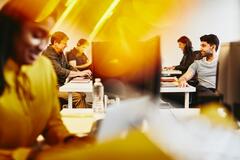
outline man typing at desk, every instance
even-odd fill
[[[78,71],[77,69],[70,65],[68,63],[63,52],[67,45],[68,37],[65,33],[61,32],[56,32],[52,35],[51,39],[51,43],[43,53],[44,56],[48,57],[51,61],[53,65],[58,78],[58,85],[60,86],[64,85],[65,82],[67,78],[78,77],[90,77],[91,73],[91,71],[90,70]],[[73,93],[73,104],[75,108],[82,108],[86,107],[86,104],[85,99],[86,95],[83,93],[78,93],[80,92],[76,93]],[[68,97],[68,93],[64,92],[59,92],[59,97],[65,99],[66,101]]]
[[[193,64],[192,64],[184,75],[179,78],[179,86],[181,87],[185,87],[188,85],[186,81],[190,80],[197,72],[199,84],[196,87],[197,94],[196,96],[197,100],[198,100],[200,96],[204,94],[213,95],[215,91],[216,87],[216,77],[217,61],[217,57],[216,53],[219,45],[219,40],[217,36],[213,34],[208,34],[210,35],[205,35],[201,37],[200,38],[201,44],[200,46],[201,54],[203,58],[200,60],[195,60]]]

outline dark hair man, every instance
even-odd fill
[[[219,44],[219,40],[217,36],[213,34],[208,34],[210,35],[205,35],[199,38],[201,42],[200,46],[201,54],[203,58],[200,60],[195,60],[193,64],[192,64],[184,75],[179,78],[179,86],[184,87],[187,85],[187,81],[190,80],[197,72],[199,83],[196,88],[197,90],[197,94],[199,95],[205,93],[210,94],[214,92],[216,88],[216,80],[217,60],[217,54],[216,54]]]
[[[67,78],[78,77],[90,76],[91,75],[91,71],[90,70],[78,71],[77,69],[70,65],[68,63],[63,52],[67,45],[68,39],[69,39],[67,35],[64,33],[59,31],[54,33],[51,37],[51,44],[43,51],[43,55],[49,58],[51,61],[53,65],[58,78],[58,85],[60,86],[64,85],[65,82]],[[80,92],[76,93],[73,93],[73,106],[76,108],[82,108],[86,107],[86,104],[85,99],[86,95],[83,93],[78,93]],[[59,92],[59,97],[67,100],[68,96],[69,95],[65,92]]]

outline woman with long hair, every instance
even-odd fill
[[[49,29],[48,21],[41,22],[37,22],[31,17],[33,13],[28,14],[24,11],[29,11],[29,8],[26,8],[26,3],[15,0],[11,0],[0,11],[0,88],[0,159],[20,159],[18,156],[31,158],[32,153],[36,153],[33,148],[37,143],[37,137],[42,134],[49,145],[54,145],[63,142],[73,136],[73,135],[68,132],[62,122],[59,110],[59,104],[57,94],[57,84],[55,73],[50,61],[45,57],[39,55],[44,48],[48,41],[48,33]],[[22,3],[24,10],[19,7]]]
[[[184,74],[187,70],[190,65],[194,62],[196,55],[193,51],[192,43],[188,37],[184,36],[181,37],[177,40],[179,48],[182,50],[183,54],[182,60],[181,60],[180,64],[176,66],[166,67],[164,68],[166,69],[175,70],[173,69],[182,71],[182,74]]]

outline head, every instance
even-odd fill
[[[14,60],[18,66],[27,65],[31,65],[38,58],[39,54],[44,48],[48,41],[48,32],[53,24],[53,21],[47,18],[40,22],[35,21],[34,17],[32,17],[26,14],[28,12],[24,12],[29,8],[27,8],[23,11],[21,7],[19,9],[19,5],[16,5],[16,3],[19,4],[19,1],[13,0],[7,3],[0,11],[0,24],[1,28],[0,33],[0,94],[2,94],[6,84],[3,72],[4,67],[8,59]]]
[[[80,51],[78,52],[82,52],[81,53],[85,51],[89,45],[89,42],[85,39],[80,39],[77,44],[77,47],[76,48]]]
[[[177,41],[179,46],[179,48],[184,52],[182,53],[187,54],[191,52],[192,52],[192,44],[189,38],[185,36],[180,37]]]
[[[35,61],[39,54],[44,48],[47,43],[48,39],[48,32],[51,26],[50,21],[46,20],[42,22],[36,22],[32,19],[23,14],[22,12],[17,10],[13,10],[11,4],[9,3],[4,6],[0,12],[1,16],[0,22],[1,30],[1,54],[5,54],[6,58],[12,58],[19,65],[31,64]]]
[[[201,53],[203,57],[210,56],[214,54],[218,49],[219,45],[219,40],[217,36],[213,34],[208,34],[210,35],[205,35],[201,37],[200,38],[201,43],[200,46]]]
[[[63,52],[63,50],[67,47],[67,43],[69,39],[68,37],[64,32],[58,31],[59,32],[55,32],[51,37],[51,44],[58,53]]]

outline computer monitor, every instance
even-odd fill
[[[109,41],[101,42],[92,42],[92,70],[94,78],[101,78],[103,83],[104,87],[105,94],[112,96],[111,95],[120,97],[120,99],[125,99],[138,96],[147,94],[153,97],[159,97],[160,93],[160,70],[161,66],[160,59],[160,36],[155,37],[145,41],[125,42],[126,43],[118,42],[113,42]]]
[[[232,42],[230,43],[225,43],[221,45],[220,50],[218,66],[217,81],[217,91],[223,95],[223,101],[228,104],[232,106],[234,105],[240,107],[240,73],[239,75],[240,67],[240,42]]]

